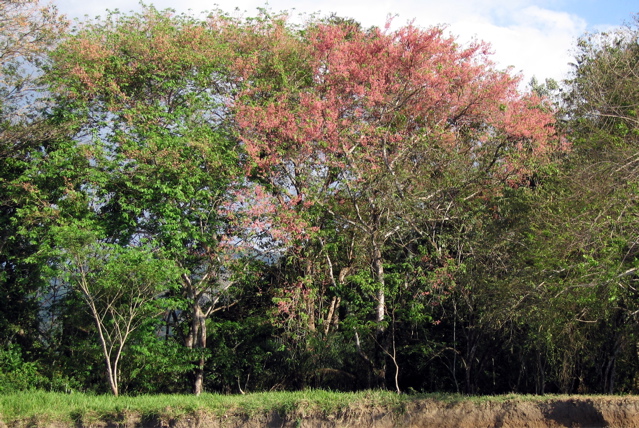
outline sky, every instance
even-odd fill
[[[420,27],[442,25],[463,44],[476,40],[482,40],[491,44],[496,65],[500,69],[511,67],[515,73],[521,74],[525,84],[534,76],[541,82],[547,78],[558,80],[566,78],[570,70],[571,53],[578,37],[589,31],[607,31],[633,20],[633,16],[639,12],[639,3],[635,0],[395,0],[268,0],[219,0],[215,2],[204,0],[145,0],[146,4],[152,4],[159,9],[171,8],[179,12],[189,12],[196,15],[204,11],[219,8],[228,13],[248,17],[257,15],[257,9],[265,7],[274,12],[289,11],[293,20],[302,20],[310,14],[320,13],[320,17],[334,13],[342,17],[352,18],[366,26],[383,26],[389,16],[393,16],[393,26],[400,26],[411,22]],[[106,9],[118,9],[123,12],[139,9],[138,4],[130,0],[53,0],[61,12],[72,18],[93,17],[105,14]]]

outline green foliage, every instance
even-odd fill
[[[188,378],[194,367],[193,361],[197,358],[193,351],[186,348],[173,338],[158,334],[162,327],[155,319],[147,329],[142,329],[132,337],[127,357],[122,369],[123,386],[122,388],[125,393],[136,394],[179,393],[188,393],[190,389]]]
[[[269,12],[241,21],[219,13],[205,19],[167,13],[146,5],[139,14],[119,14],[84,22],[47,56],[48,41],[23,58],[0,64],[0,79],[20,81],[22,60],[47,65],[45,78],[28,82],[50,91],[44,109],[9,118],[27,103],[0,91],[0,391],[44,389],[105,392],[104,365],[110,375],[110,389],[132,395],[210,389],[226,393],[323,387],[340,390],[395,386],[398,390],[449,391],[461,393],[635,391],[638,377],[637,336],[639,249],[636,219],[639,213],[638,101],[636,22],[621,32],[585,35],[578,43],[574,72],[566,83],[531,81],[531,94],[518,94],[516,79],[492,68],[480,45],[462,48],[439,29],[364,30],[358,23],[335,16],[296,27]],[[245,411],[295,411],[308,397],[303,392],[258,404],[247,399]],[[35,8],[32,16],[56,44],[64,25],[53,13],[48,22]],[[74,409],[76,422],[116,409],[85,403]],[[320,408],[332,408],[330,393],[317,393]],[[552,113],[557,107],[563,136],[558,138]],[[202,403],[190,400],[180,411],[196,410]],[[142,413],[160,412],[153,402]],[[125,410],[132,402],[120,401],[114,406]],[[2,41],[18,40],[2,30]]]
[[[21,349],[16,345],[9,345],[0,349],[0,394],[5,394],[18,391],[34,390],[43,387],[46,383],[46,379],[41,375],[37,364],[33,362],[28,362],[24,361]]]
[[[20,211],[28,207],[24,197],[32,190],[27,186],[23,186],[19,179],[29,167],[34,153],[54,148],[58,137],[66,134],[66,128],[54,126],[47,121],[47,109],[53,105],[46,95],[47,86],[42,80],[43,67],[49,62],[48,53],[65,35],[68,23],[64,17],[60,16],[53,5],[43,5],[34,0],[16,2],[4,1],[0,3],[0,85],[0,346],[6,346],[10,343],[18,343],[26,349],[37,348],[38,312],[37,293],[45,285],[39,276],[43,266],[28,260],[39,248],[39,242],[24,236],[20,233],[24,228]]]

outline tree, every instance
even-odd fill
[[[637,262],[635,249],[638,230],[635,223],[637,195],[636,182],[638,172],[636,159],[639,125],[637,120],[639,55],[637,17],[633,22],[616,32],[588,34],[579,39],[573,73],[567,84],[564,98],[567,115],[566,125],[572,135],[575,154],[568,163],[565,184],[568,189],[563,201],[573,215],[570,219],[571,233],[559,235],[564,237],[562,249],[570,255],[563,276],[564,287],[561,292],[573,297],[583,333],[599,340],[598,353],[586,354],[582,365],[593,372],[589,377],[599,379],[598,384],[583,387],[600,389],[609,394],[615,389],[616,366],[634,352],[637,307],[635,290]],[[583,320],[596,327],[597,332],[589,331]],[[632,370],[637,370],[636,361]]]
[[[45,86],[41,80],[42,68],[47,63],[47,54],[65,34],[69,22],[51,5],[42,6],[38,1],[17,1],[1,0],[0,5],[0,333],[2,346],[15,341],[28,348],[37,336],[37,289],[43,285],[38,278],[40,267],[26,260],[37,250],[37,246],[19,234],[20,228],[17,213],[24,205],[25,189],[14,183],[28,166],[29,158],[34,151],[45,150],[51,143],[52,134],[64,132],[47,124],[43,115],[51,105],[46,101]]]
[[[636,72],[639,65],[639,49],[636,38],[639,18],[635,17],[634,22],[617,31],[587,34],[578,40],[572,77],[568,80],[564,99],[567,110],[570,128],[577,136],[575,148],[579,150],[594,148],[604,149],[611,145],[623,146],[636,140],[638,124],[637,114],[639,95],[636,84],[638,78]]]
[[[124,247],[101,242],[93,231],[89,230],[83,224],[73,224],[56,228],[55,233],[58,246],[57,266],[64,280],[80,293],[88,311],[95,323],[107,370],[108,382],[112,392],[117,397],[119,393],[120,367],[125,348],[133,332],[148,320],[161,314],[164,309],[159,303],[161,295],[174,288],[181,272],[171,261],[162,259],[160,255],[154,253],[152,246]]]
[[[141,13],[129,16],[110,15],[105,22],[88,23],[54,53],[55,63],[50,76],[70,109],[86,120],[82,132],[94,132],[99,135],[77,146],[92,161],[93,179],[84,187],[93,200],[89,202],[111,241],[126,247],[144,239],[152,239],[172,261],[183,269],[179,294],[186,307],[173,309],[168,316],[174,324],[175,336],[198,356],[192,387],[196,395],[203,391],[207,341],[206,321],[212,313],[231,303],[228,296],[234,281],[234,267],[240,260],[238,246],[230,245],[227,207],[233,200],[232,186],[241,187],[239,147],[231,132],[227,113],[230,96],[235,89],[237,77],[229,71],[230,49],[217,24],[224,26],[225,19],[212,17],[207,22],[146,7]]]
[[[42,85],[41,68],[47,61],[47,53],[56,45],[67,30],[68,22],[64,16],[59,15],[56,8],[52,5],[43,6],[36,0],[23,0],[17,1],[1,0],[0,5],[0,40],[2,44],[0,48],[0,120],[2,124],[0,139],[3,143],[0,147],[0,158],[14,157],[24,144],[33,141],[33,135],[25,139],[25,134],[20,132],[20,126],[41,119],[43,103],[39,105],[37,101],[44,101],[41,96]],[[31,127],[31,134],[38,128]]]
[[[384,336],[388,323],[387,284],[385,248],[391,239],[414,234],[430,241],[431,251],[442,261],[448,256],[437,235],[439,225],[451,223],[469,201],[497,191],[504,181],[518,182],[530,172],[532,163],[544,161],[549,153],[562,148],[553,128],[554,118],[542,99],[530,94],[519,94],[517,87],[518,80],[506,72],[495,70],[489,59],[488,47],[480,42],[463,49],[440,28],[420,29],[410,25],[395,31],[376,29],[366,31],[349,22],[311,24],[303,33],[277,45],[267,56],[257,51],[254,70],[236,104],[236,114],[242,140],[254,165],[254,174],[266,183],[276,196],[283,211],[295,213],[310,226],[318,226],[305,213],[323,212],[336,220],[341,230],[353,230],[375,285],[373,298],[376,306],[372,318],[376,326],[375,341],[387,352]],[[373,364],[380,385],[385,377],[385,357],[377,357]],[[301,65],[290,61],[290,57],[303,59]],[[273,34],[282,34],[281,27],[274,26]]]
[[[563,86],[561,120],[573,149],[556,168],[538,176],[536,194],[528,201],[531,205],[520,254],[515,259],[525,267],[518,276],[534,285],[527,294],[528,303],[521,306],[522,323],[530,333],[527,340],[531,349],[538,355],[539,378],[546,380],[537,387],[543,393],[546,384],[562,392],[593,391],[608,393],[618,390],[617,369],[621,363],[627,371],[626,379],[635,377],[636,368],[635,346],[636,310],[636,224],[637,132],[636,109],[638,100],[637,83],[638,56],[636,23],[616,32],[587,34],[578,40],[573,72]]]

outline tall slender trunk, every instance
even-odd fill
[[[540,350],[536,350],[536,371],[537,371],[535,388],[536,394],[542,395],[545,394],[545,369],[542,358],[542,354]]]
[[[605,365],[605,369],[603,371],[603,380],[604,378],[603,393],[606,394],[614,394],[614,386],[616,374],[616,360],[619,352],[621,348],[621,339],[618,335],[615,339],[613,344],[613,348],[611,354],[607,357],[607,361]]]
[[[316,331],[315,305],[315,301],[311,293],[304,296],[306,309],[308,316],[308,327],[309,331],[314,332]],[[313,262],[308,258],[307,258],[305,270],[305,278],[313,278],[314,272],[313,266]],[[306,287],[306,285],[303,286]]]
[[[387,352],[385,328],[384,324],[386,308],[385,301],[385,276],[381,246],[374,237],[373,239],[373,266],[378,286],[377,293],[377,299],[376,318],[377,326],[375,334],[375,339],[376,343],[374,355],[375,373],[375,382],[377,387],[386,387],[386,354]]]
[[[378,284],[377,297],[376,321],[378,324],[378,332],[384,332],[383,322],[385,318],[385,275],[381,247],[374,239],[373,244],[373,265],[376,278]]]
[[[119,396],[118,379],[118,372],[117,361],[112,365],[111,358],[111,352],[107,349],[107,345],[103,336],[101,326],[97,323],[100,337],[100,341],[102,346],[107,369],[107,374],[111,390],[114,396]]]
[[[205,359],[203,352],[206,348],[207,331],[206,330],[206,317],[200,305],[196,302],[194,302],[192,308],[192,316],[190,332],[187,338],[186,345],[189,349],[197,349],[201,351],[200,357],[194,372],[193,394],[200,395],[203,391],[203,386]]]
[[[465,373],[465,392],[468,394],[474,394],[476,391],[476,383],[475,374],[477,368],[476,365],[477,354],[479,346],[479,335],[474,326],[470,325],[466,327],[466,349],[465,349],[463,361]]]
[[[112,363],[111,359],[113,350],[114,349],[107,344],[107,333],[103,330],[103,325],[100,321],[101,317],[92,298],[88,292],[88,287],[85,281],[83,287],[85,298],[90,308],[90,310],[96,324],[99,338],[105,360],[109,385],[114,396],[119,396],[118,379],[118,366],[119,356],[123,348],[123,344],[122,342],[117,352],[115,361]]]

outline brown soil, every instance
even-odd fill
[[[374,428],[413,427],[461,428],[492,427],[639,427],[639,397],[611,397],[577,397],[530,400],[517,399],[500,401],[464,401],[449,403],[433,400],[418,400],[410,402],[402,412],[392,412],[376,407],[365,407],[351,408],[337,414],[325,415],[314,411],[310,412],[298,411],[284,417],[276,413],[249,417],[231,412],[221,416],[203,412],[182,416],[176,419],[163,419],[143,420],[137,415],[127,414],[117,421],[105,421],[86,423],[80,421],[72,425],[62,425],[58,423],[39,423],[35,421],[23,421],[17,424],[10,424],[8,428],[37,427],[58,428],[76,428],[80,427],[103,428],[243,428],[280,427],[323,428],[370,427]],[[0,428],[7,428],[1,421]]]
[[[411,402],[402,414],[391,414],[382,409],[370,408],[351,409],[338,415],[298,414],[283,418],[276,414],[257,418],[245,419],[231,415],[218,418],[203,414],[193,418],[169,422],[163,426],[179,428],[214,427],[241,427],[246,428],[269,427],[302,427],[306,428],[359,427],[383,428],[400,427],[474,428],[483,427],[528,427],[532,428],[553,427],[639,427],[639,397],[607,397],[585,398],[576,397],[538,401],[525,401],[519,400],[445,403],[433,400],[423,400]]]

